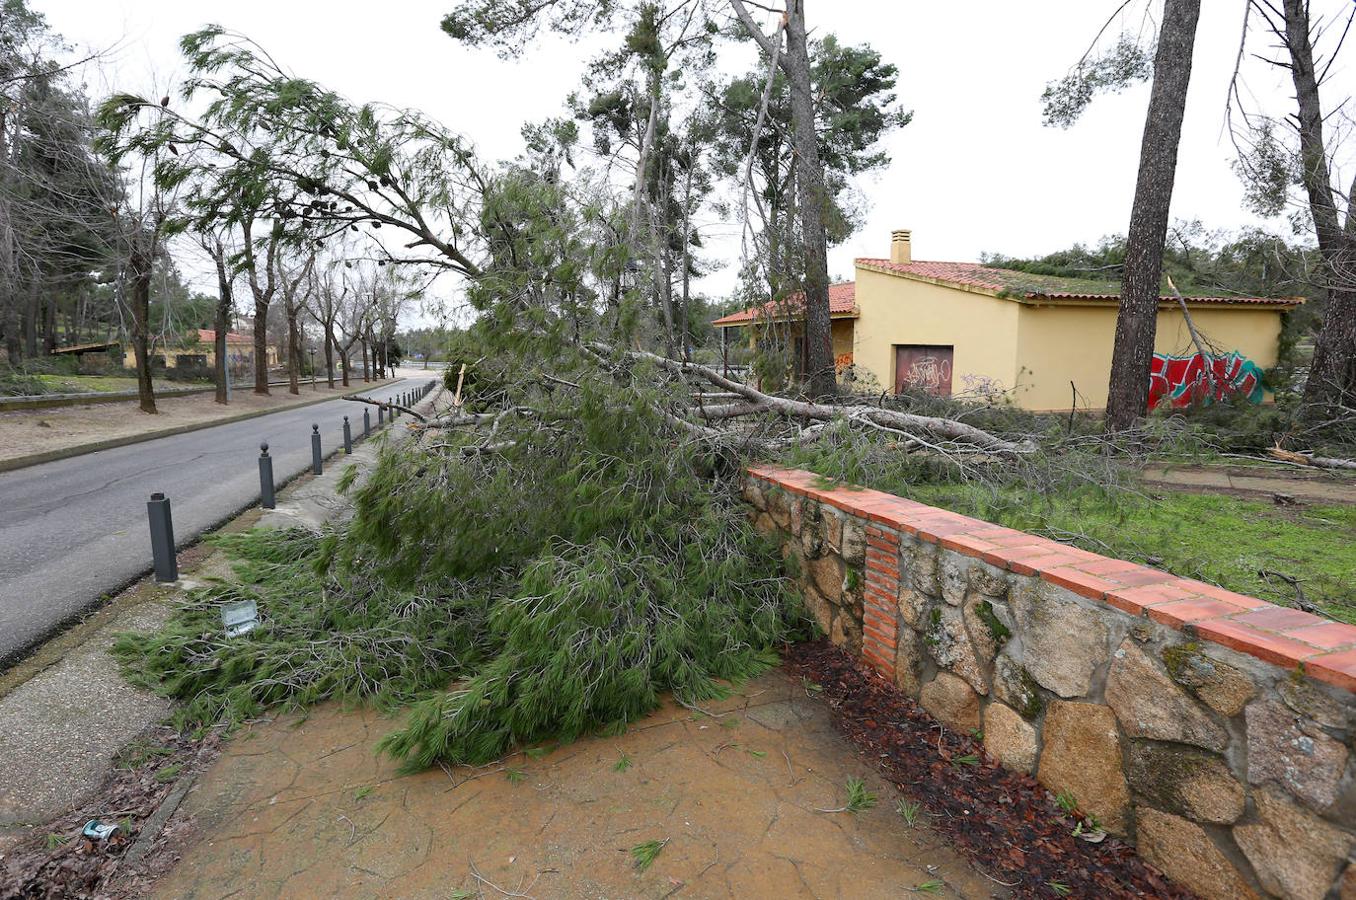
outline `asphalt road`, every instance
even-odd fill
[[[336,400],[7,472],[0,473],[0,671],[65,623],[93,607],[103,595],[120,589],[152,570],[146,502],[152,492],[163,492],[171,501],[176,540],[181,546],[259,500],[258,460],[260,442],[268,442],[278,484],[310,468],[311,423],[319,424],[325,453],[342,447],[342,419],[348,414],[356,439],[361,433],[363,405]],[[417,376],[366,394],[383,400],[428,380]]]

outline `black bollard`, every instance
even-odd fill
[[[170,502],[163,493],[152,493],[147,504],[155,579],[159,582],[172,582],[178,579],[177,559],[175,549]]]
[[[371,428],[370,414],[369,410],[364,409],[363,419],[364,417],[363,434],[363,439],[367,438],[370,434]]]
[[[378,427],[380,427],[384,424],[385,408],[384,406],[378,406]]]
[[[268,443],[260,444],[261,452],[259,459],[259,470],[261,501],[261,508],[272,509],[276,507],[276,500],[273,473],[272,459],[268,452]]]
[[[352,443],[351,428],[348,416],[343,416],[343,432],[345,455],[352,455]]]
[[[321,444],[321,437],[318,430],[318,424],[313,424],[313,432],[311,436],[312,456],[312,464],[313,474],[318,476],[323,473],[323,464]]]

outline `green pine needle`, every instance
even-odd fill
[[[669,837],[662,840],[650,840],[632,847],[629,852],[633,859],[633,863],[637,871],[644,871],[650,866],[669,841]]]
[[[847,800],[844,806],[832,809],[820,809],[816,811],[832,813],[843,812],[858,813],[871,809],[877,805],[878,799],[876,795],[868,790],[863,779],[851,775],[847,780],[846,785]]]

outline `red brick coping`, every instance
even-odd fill
[[[867,532],[866,604],[879,607],[896,602],[898,535],[886,529],[904,533],[1024,576],[1034,576],[1134,616],[1141,616],[1285,668],[1302,667],[1305,675],[1356,692],[1356,626],[1335,622],[1160,570],[1112,558],[879,491],[849,486],[836,486],[812,472],[757,465],[747,470],[751,475],[877,524]],[[893,668],[893,633],[866,631],[863,653],[882,668]]]

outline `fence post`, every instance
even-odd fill
[[[351,428],[348,416],[343,416],[343,432],[345,455],[352,455],[352,443]]]
[[[370,434],[371,426],[370,413],[365,407],[363,417],[364,417],[363,434],[363,438],[366,439]]]
[[[170,502],[162,492],[152,493],[147,504],[155,580],[159,582],[172,582],[178,580],[177,559],[175,549]]]
[[[323,465],[321,443],[321,437],[318,430],[318,424],[313,424],[313,432],[311,436],[312,456],[312,464],[313,474],[318,476],[323,473]]]
[[[259,470],[261,501],[261,508],[272,509],[276,507],[275,487],[274,482],[272,460],[268,452],[268,444],[265,442],[260,445],[261,453],[258,464]]]

